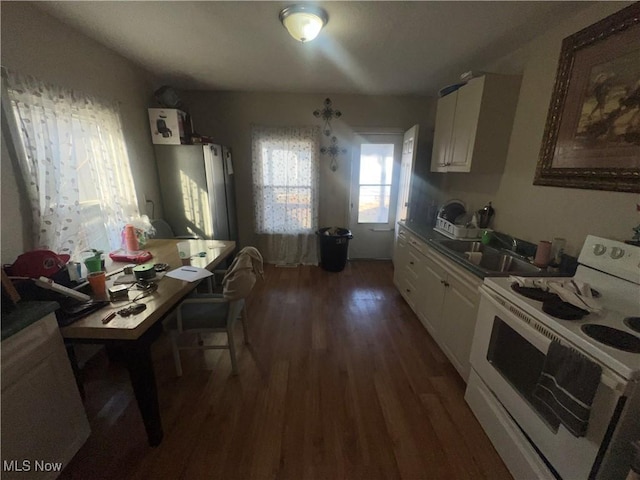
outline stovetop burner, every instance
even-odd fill
[[[557,294],[534,287],[523,287],[515,282],[511,284],[512,290],[519,294],[531,299],[539,301],[543,301],[548,300],[559,298]]]
[[[485,277],[481,292],[490,299],[495,298],[509,308],[514,307],[551,331],[556,336],[624,378],[640,381],[640,311],[637,303],[639,283],[636,266],[640,264],[640,248],[611,240],[588,235],[578,258],[578,265],[572,277]],[[591,288],[592,306],[594,311],[583,316],[584,312],[558,312],[553,309],[553,295],[542,291],[550,285],[551,293],[556,294],[552,283],[560,283],[567,291],[583,290],[587,284]],[[613,258],[614,248],[625,254],[619,258]],[[570,301],[580,308],[588,308],[577,301]],[[543,288],[522,288],[539,286]],[[604,249],[608,254],[602,255]]]
[[[560,297],[556,293],[549,291],[542,290],[541,288],[535,287],[524,287],[515,282],[511,283],[511,289],[515,292],[528,298],[539,301],[543,301],[558,298]],[[593,298],[598,298],[601,296],[600,292],[592,288],[591,289],[591,293]]]
[[[589,312],[564,301],[560,299],[560,297],[554,294],[554,298],[543,301],[542,310],[546,313],[554,317],[565,320],[580,320],[590,313]]]
[[[633,353],[640,353],[640,338],[626,332],[607,326],[595,324],[586,324],[581,326],[582,331],[587,335],[599,342],[612,347],[625,351]],[[637,317],[628,317],[631,318],[639,318]]]
[[[627,317],[624,319],[624,323],[631,329],[637,332],[640,332],[640,317],[635,316],[633,317]]]

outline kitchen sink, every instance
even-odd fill
[[[487,246],[478,241],[470,242],[472,241],[454,240],[438,240],[437,243],[443,246],[448,249],[458,253],[473,252],[487,252],[491,251],[497,254],[499,250],[492,247]]]
[[[540,274],[544,270],[526,261],[507,253],[500,253],[496,254],[485,252],[478,266],[489,271],[494,272],[521,274],[523,273]]]
[[[459,262],[466,264],[473,269],[481,270],[484,276],[505,276],[509,275],[530,276],[544,276],[546,271],[517,256],[514,252],[485,245],[477,241],[451,240],[437,240],[433,239],[431,243],[436,246],[438,250],[443,251],[454,257],[459,259]],[[483,255],[478,263],[474,263],[469,260],[464,252],[478,252]]]

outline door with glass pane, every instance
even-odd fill
[[[413,173],[413,166],[416,158],[419,126],[417,124],[405,132],[403,140],[401,163],[398,191],[398,199],[396,213],[396,221],[406,221],[408,217],[408,211],[411,189],[411,185]],[[395,227],[395,235],[397,238],[398,232],[398,226],[396,222]]]
[[[354,236],[349,245],[349,258],[353,259],[360,258],[391,259],[393,251],[394,227],[396,214],[400,166],[402,151],[402,134],[367,134],[358,136],[353,149],[351,180],[350,223],[349,227]]]

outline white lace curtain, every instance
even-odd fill
[[[21,75],[3,70],[4,85],[12,108],[4,111],[9,115],[13,112],[20,140],[14,138],[18,160],[28,193],[33,220],[34,246],[62,253],[76,254],[88,248],[107,248],[113,250],[121,247],[121,230],[126,223],[140,217],[117,104],[93,97],[65,88],[49,85],[32,77]]]
[[[254,224],[260,249],[266,262],[280,264],[310,264],[314,265],[318,264],[316,231],[318,227],[318,204],[320,127],[296,127],[290,128],[253,126],[252,132],[253,182],[254,208]]]

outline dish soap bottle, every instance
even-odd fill
[[[478,216],[479,226],[481,228],[488,228],[495,213],[495,211],[492,206],[490,202],[477,212]]]

